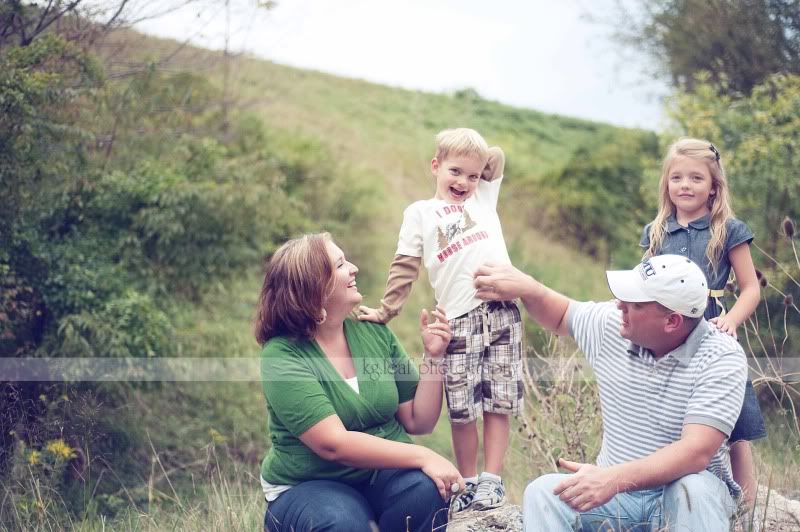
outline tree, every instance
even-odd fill
[[[49,0],[40,4],[16,0],[9,0],[0,5],[0,49],[9,46],[27,46],[40,36],[52,30],[71,41],[90,42],[93,36],[123,23],[122,15],[129,6],[130,0],[119,0],[112,2],[99,3],[83,0]]]
[[[786,215],[796,220],[800,218],[800,180],[796,174],[800,164],[800,75],[775,75],[753,88],[750,97],[739,98],[718,94],[718,86],[712,83],[707,73],[694,78],[694,92],[680,91],[671,102],[668,112],[677,125],[677,130],[670,133],[672,137],[683,134],[712,140],[721,150],[737,216],[750,224],[757,236],[757,243],[774,255],[782,221]]]
[[[674,86],[692,90],[694,86],[694,74],[707,70],[715,83],[725,82],[724,86],[727,90],[749,95],[753,88],[774,73],[800,73],[800,0],[617,0],[613,22],[615,39],[631,49],[639,51],[652,60],[659,73],[669,78]]]
[[[579,147],[565,166],[544,179],[540,193],[544,200],[548,230],[558,238],[568,240],[584,253],[608,263],[624,264],[636,261],[639,257],[637,249],[630,245],[636,235],[640,234],[643,223],[651,219],[654,212],[649,206],[643,193],[642,178],[658,155],[658,140],[655,134],[624,130],[600,136],[591,144]]]

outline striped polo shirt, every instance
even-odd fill
[[[711,426],[729,436],[739,415],[743,401],[747,370],[745,354],[737,341],[704,320],[700,322],[682,345],[658,359],[648,350],[638,346],[620,336],[622,317],[614,302],[572,302],[568,310],[567,323],[569,332],[585,355],[597,378],[602,409],[603,439],[596,465],[607,466],[623,463],[648,456],[662,448],[681,439],[684,424],[701,424]],[[732,477],[727,444],[723,442],[706,469],[726,483],[732,495],[737,498],[741,490]]]

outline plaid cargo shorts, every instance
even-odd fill
[[[445,382],[445,392],[448,408],[448,415],[451,423],[469,423],[476,420],[484,412],[519,415],[523,401],[522,362],[522,324],[519,309],[514,301],[496,302],[485,302],[468,313],[448,321],[452,331],[452,338],[447,348]]]

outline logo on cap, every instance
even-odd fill
[[[648,277],[653,277],[656,273],[655,269],[651,264],[649,259],[648,259],[640,263],[640,272],[643,281],[646,281]]]

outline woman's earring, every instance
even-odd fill
[[[325,309],[322,309],[322,313],[320,317],[314,320],[317,325],[319,325],[323,324],[326,320],[327,316],[327,313]]]

